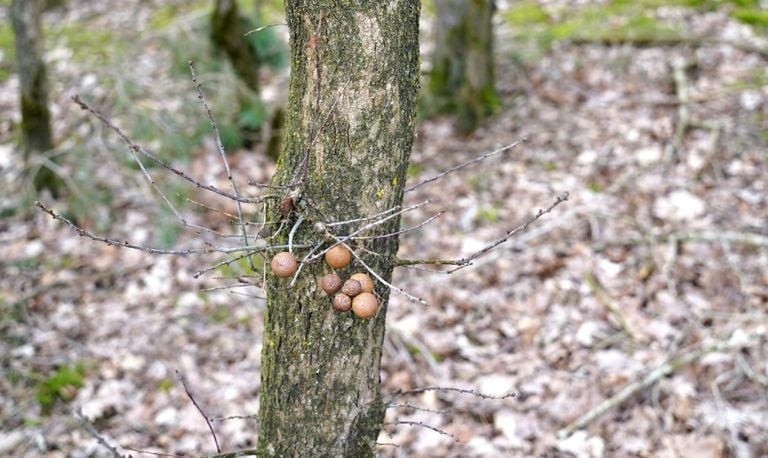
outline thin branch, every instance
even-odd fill
[[[242,293],[235,291],[229,290],[231,291],[228,291],[229,294],[234,295],[252,298],[262,300],[266,300],[267,298],[263,296],[254,295],[250,294]]]
[[[212,422],[217,422],[233,420],[258,420],[258,414],[252,414],[250,415],[236,415],[224,417],[214,417],[208,418]]]
[[[355,259],[370,273],[383,284],[405,296],[413,302],[418,302],[429,307],[429,303],[422,299],[412,295],[401,288],[395,286],[388,282],[383,278],[373,269],[366,264],[357,253],[344,243],[337,237],[332,234],[329,235],[343,246],[348,249]]]
[[[527,137],[486,154],[460,164],[440,173],[433,177],[424,180],[414,185],[407,187],[404,192],[409,192],[419,188],[420,187],[440,179],[447,175],[484,160],[488,158],[506,151],[513,149],[521,143],[527,141]]]
[[[545,209],[540,209],[536,214],[521,225],[509,231],[502,237],[498,239],[489,245],[470,255],[459,260],[459,266],[448,271],[449,274],[470,265],[473,260],[487,253],[508,240],[518,233],[527,230],[528,227],[544,215],[549,213],[560,204],[568,200],[569,194],[567,191],[558,196],[554,203]]]
[[[441,211],[429,218],[416,225],[408,227],[392,233],[384,234],[380,235],[362,236],[357,236],[351,238],[355,240],[377,239],[381,239],[393,237],[401,235],[418,229],[422,227],[436,219],[446,212],[442,209]]]
[[[113,445],[102,435],[98,431],[88,418],[83,414],[81,409],[77,408],[74,412],[75,416],[79,419],[81,425],[90,435],[96,439],[98,443],[108,450],[113,457],[118,458],[123,458],[123,455],[118,451],[116,446]]]
[[[301,224],[304,220],[304,215],[300,215],[299,217],[291,229],[289,233],[288,242],[288,250],[291,254],[293,251],[293,240],[295,233],[298,229]]]
[[[429,429],[438,433],[444,435],[453,439],[456,443],[460,443],[460,439],[455,435],[447,432],[443,430],[424,423],[420,421],[412,421],[400,420],[393,422],[386,422],[381,426],[393,426],[402,425],[417,426]]]
[[[91,107],[81,99],[78,95],[74,95],[71,99],[84,110],[88,111],[96,117],[107,127],[116,133],[122,140],[128,144],[131,151],[140,153],[148,158],[156,164],[198,187],[232,200],[244,203],[259,203],[271,196],[255,197],[240,197],[218,189],[214,186],[204,184],[198,181],[184,172],[171,166],[152,153],[135,143],[120,129],[99,112]]]
[[[490,395],[470,389],[464,389],[452,387],[430,386],[428,387],[423,387],[410,390],[397,392],[393,394],[390,403],[402,396],[417,394],[430,391],[444,391],[455,392],[463,394],[467,394],[484,399],[495,400],[503,400],[509,398],[516,397],[516,392],[510,392],[501,396]]]
[[[259,188],[280,189],[284,190],[290,188],[287,186],[275,185],[269,184],[265,184],[254,182],[252,178],[248,180],[248,185],[251,186]],[[284,197],[281,195],[274,195],[274,197]]]
[[[218,150],[226,171],[227,177],[231,184],[234,196],[239,199],[239,195],[236,183],[232,174],[220,134],[211,110],[203,93],[201,84],[198,82],[193,61],[189,60],[188,62],[193,82],[198,93],[198,97],[202,102],[211,126],[214,131]],[[241,232],[243,239],[243,244],[248,246],[248,236],[243,221],[241,201],[235,200],[238,219],[241,228]]]
[[[210,455],[199,457],[202,458],[235,458],[255,456],[260,456],[258,449],[249,449],[236,451],[231,452],[219,453],[215,455]]]
[[[406,267],[418,265],[461,265],[461,260],[428,259],[404,259],[396,258],[393,262],[395,267]]]
[[[375,445],[378,446],[392,446],[397,448],[401,448],[399,444],[392,443],[388,443],[376,442]]]
[[[286,26],[289,24],[283,23],[272,23],[274,24],[270,24],[258,27],[249,31],[242,35],[244,37],[248,36],[254,33],[257,33],[268,28],[279,26]]]
[[[64,223],[80,236],[89,238],[95,241],[101,242],[111,246],[114,246],[133,249],[159,255],[172,255],[183,256],[195,254],[226,253],[232,253],[244,251],[258,252],[267,250],[271,247],[244,246],[227,248],[223,247],[214,247],[201,249],[169,250],[142,246],[126,241],[122,241],[105,237],[98,236],[76,225],[68,219],[54,211],[41,202],[38,201],[34,204],[54,219]]]
[[[403,209],[367,224],[347,235],[338,237],[329,233],[337,242],[327,247],[319,253],[308,259],[308,263],[314,261],[320,258],[337,245],[345,243],[361,233],[372,228],[382,224],[387,221],[393,218],[418,208],[430,202],[430,200],[426,200],[422,202]]]
[[[305,264],[310,262],[309,258],[314,254],[321,245],[320,243],[316,243],[311,249],[304,257],[299,263],[297,270],[294,275],[289,285],[290,287],[294,286]]]
[[[206,288],[200,289],[199,292],[210,292],[222,290],[227,290],[236,288],[249,287],[254,287],[261,288],[258,285],[250,283],[239,283],[237,284],[232,284],[223,286]]]
[[[394,409],[400,408],[411,409],[419,411],[442,414],[449,414],[453,411],[446,409],[431,409],[418,406],[406,402],[404,403],[391,403],[385,408],[387,409],[396,408]]]
[[[227,266],[237,261],[244,259],[249,256],[251,256],[263,250],[254,250],[241,255],[227,259],[199,271],[192,275],[194,279],[198,278],[203,275],[218,268],[226,265]]]
[[[179,457],[186,458],[190,455],[165,453],[159,452],[155,452],[144,450],[139,449],[124,445],[122,445],[122,448],[131,451],[142,454],[164,457]]]
[[[176,373],[182,384],[186,394],[200,414],[203,416],[213,438],[216,448],[217,453],[221,453],[221,449],[215,432],[211,422],[208,417],[197,402],[189,389],[185,379],[180,371],[176,370]]]
[[[369,221],[380,218],[394,211],[398,210],[402,207],[398,205],[371,216],[342,221],[327,223],[326,224],[327,227],[331,227],[349,224],[353,223]]]

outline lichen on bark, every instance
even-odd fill
[[[306,1],[290,0],[285,3],[291,43],[291,79],[283,148],[274,180],[275,185],[296,185],[302,198],[296,207],[305,219],[294,236],[296,241],[330,243],[312,230],[315,222],[342,221],[372,215],[400,204],[412,142],[419,73],[418,38],[419,0],[390,0]],[[306,265],[294,287],[270,275],[262,357],[262,384],[260,396],[259,452],[266,456],[372,456],[385,409],[379,389],[381,353],[389,290],[377,281],[376,292],[382,301],[378,315],[367,321],[333,311],[328,297],[320,289],[316,280],[331,269],[322,262]],[[365,240],[364,249],[359,251],[365,262],[386,280],[392,277],[392,258],[398,249],[397,237]],[[395,218],[375,229],[381,234],[398,230],[399,220]],[[354,259],[352,265],[339,273],[345,277],[364,268]],[[274,222],[282,218],[276,208],[269,208],[268,220]],[[278,243],[288,238],[285,230],[278,234]],[[293,213],[286,227],[293,225],[298,215]],[[353,225],[336,229],[346,232],[353,230]]]

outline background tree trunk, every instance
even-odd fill
[[[42,0],[13,0],[10,9],[12,27],[14,31],[16,56],[20,85],[20,102],[22,119],[21,130],[21,141],[25,161],[28,165],[32,157],[47,152],[53,148],[50,114],[48,107],[48,90],[45,64],[42,57],[42,47],[43,43],[41,23]],[[54,196],[59,195],[62,185],[61,179],[48,167],[44,165],[33,175],[33,185],[36,190],[49,189]]]
[[[215,46],[225,52],[231,63],[238,77],[253,91],[258,93],[259,89],[258,72],[260,63],[245,34],[256,27],[248,19],[240,15],[236,0],[214,0],[214,10],[211,17],[211,38]]]
[[[429,77],[427,102],[429,111],[439,113],[456,114],[458,127],[464,134],[473,131],[483,119],[498,109],[499,104],[494,85],[493,33],[492,18],[495,7],[493,0],[440,0],[435,2],[436,10],[436,39],[431,72]]]
[[[419,75],[418,24],[420,4],[418,0],[347,1],[321,0],[287,0],[286,8],[291,48],[291,79],[283,148],[274,182],[281,185],[298,184],[302,197],[296,206],[306,218],[295,236],[296,242],[324,241],[312,228],[317,221],[340,221],[372,215],[401,203],[413,134]],[[379,390],[380,370],[388,288],[377,282],[376,289],[382,305],[376,318],[362,320],[349,313],[334,313],[329,299],[318,286],[315,278],[331,270],[324,262],[306,266],[294,287],[286,287],[291,280],[279,280],[270,274],[262,358],[259,440],[258,449],[266,456],[372,456],[385,410]],[[365,241],[364,247],[383,256],[358,251],[366,263],[388,280],[392,271],[391,257],[397,253],[398,239],[392,237]],[[377,229],[384,234],[400,227],[397,218]],[[356,261],[339,273],[344,277],[363,269]],[[274,207],[268,212],[272,221],[281,219]],[[287,240],[287,230],[281,231],[278,242]],[[286,226],[290,228],[296,219],[294,214]]]

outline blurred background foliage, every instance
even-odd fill
[[[231,151],[269,142],[266,130],[274,116],[276,120],[285,94],[274,94],[275,87],[268,87],[266,97],[238,78],[224,52],[216,48],[211,40],[211,16],[214,2],[210,0],[156,1],[150,17],[138,18],[137,30],[118,30],[101,26],[101,15],[109,12],[95,10],[92,16],[80,18],[78,22],[54,20],[65,14],[68,0],[48,0],[44,25],[46,58],[54,63],[49,70],[52,96],[60,99],[78,91],[113,119],[136,141],[158,153],[163,159],[185,165],[211,134],[211,128],[196,100],[187,62],[194,60],[217,121],[224,146]],[[532,0],[509,1],[494,20],[507,23],[512,31],[511,42],[500,48],[510,50],[513,60],[526,63],[540,58],[559,42],[580,40],[610,43],[633,43],[673,41],[686,38],[680,25],[660,14],[669,6],[689,8],[704,12],[719,9],[726,10],[731,17],[762,31],[768,31],[768,11],[761,0],[613,0],[599,6],[591,4],[555,9]],[[93,160],[95,147],[106,154],[107,138],[113,136],[89,121],[89,129],[71,125],[66,132],[58,131],[55,140],[58,146],[52,154],[60,156],[67,178],[69,216],[79,221],[108,225],[113,201],[109,179],[101,179],[97,171],[100,162]],[[287,73],[288,57],[282,0],[237,0],[237,6],[242,19],[260,30],[243,38],[264,67],[260,74],[267,85]],[[9,20],[0,23],[0,84],[6,84],[14,71],[14,42]],[[142,52],[147,49],[163,53],[168,61],[163,80],[152,74],[145,74]],[[33,197],[0,202],[0,214],[10,215],[29,207]],[[112,152],[109,156],[128,171],[136,171],[137,167],[129,155]],[[56,74],[62,71],[76,72],[80,83],[66,88]],[[424,2],[423,15],[428,22],[434,19],[436,8],[432,0]],[[6,119],[0,130],[15,136],[18,119]],[[169,193],[183,206],[187,196],[183,185]],[[177,229],[163,231],[163,245],[173,242]],[[440,114],[422,107],[423,116]],[[95,87],[109,88],[108,92],[88,91]],[[0,0],[0,7],[7,8],[11,0]],[[168,224],[173,225],[173,215],[168,215]],[[433,37],[425,37],[428,46]]]

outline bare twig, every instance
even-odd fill
[[[378,446],[392,446],[397,448],[401,448],[399,444],[392,443],[388,443],[376,442],[375,445]]]
[[[164,457],[179,457],[186,458],[190,455],[178,454],[172,454],[168,453],[156,452],[144,450],[139,449],[124,445],[122,445],[122,448],[131,451],[142,454]]]
[[[402,425],[417,426],[429,429],[438,433],[444,435],[453,439],[457,444],[461,440],[455,435],[433,426],[424,423],[420,421],[415,421],[399,420],[394,422],[387,422],[383,423],[383,426],[393,426]]]
[[[122,241],[114,239],[98,236],[76,225],[68,219],[63,216],[58,214],[41,202],[37,201],[35,205],[55,219],[64,223],[80,236],[104,243],[108,245],[139,250],[153,254],[164,255],[173,255],[184,256],[194,254],[205,254],[217,252],[226,253],[231,253],[240,251],[253,250],[257,247],[244,247],[222,248],[213,247],[202,249],[170,250],[148,247],[137,245],[127,241]]]
[[[249,287],[261,287],[257,285],[250,283],[236,283],[238,284],[233,284],[216,287],[205,288],[198,290],[201,292],[210,292],[222,290],[227,290],[236,288]]]
[[[449,174],[471,165],[482,161],[488,158],[503,152],[513,149],[521,143],[527,141],[527,137],[486,154],[460,164],[440,173],[433,177],[423,180],[420,182],[406,188],[404,192],[409,192],[432,182],[436,181]]]
[[[345,243],[358,235],[391,219],[400,215],[416,209],[430,202],[430,199],[400,210],[365,225],[345,236],[338,236],[328,233],[328,234],[338,241],[327,247],[319,253],[308,259],[309,263],[320,258],[337,245]]]
[[[241,255],[224,260],[206,268],[199,271],[193,274],[193,278],[198,278],[203,275],[220,267],[227,265],[227,266],[233,263],[255,254],[261,250],[254,250]]]
[[[423,387],[410,390],[395,392],[391,398],[390,403],[401,397],[431,391],[441,391],[456,392],[462,394],[467,394],[484,399],[495,400],[501,400],[514,397],[518,394],[514,392],[510,392],[501,396],[490,395],[470,389],[464,389],[452,387],[431,386],[427,387]]]
[[[184,172],[171,166],[152,153],[132,141],[125,133],[102,114],[88,105],[77,94],[71,98],[77,104],[84,110],[88,111],[96,117],[107,127],[113,131],[127,143],[131,151],[140,153],[148,158],[156,164],[198,187],[232,200],[244,203],[259,203],[271,196],[253,197],[240,197],[218,189],[214,186],[204,184],[195,179]]]
[[[300,215],[295,223],[291,229],[289,233],[288,242],[288,251],[292,253],[293,251],[293,240],[295,233],[298,229],[301,224],[304,220],[304,215]]]
[[[344,243],[337,237],[332,234],[330,234],[338,243],[348,249],[355,259],[372,275],[383,284],[405,296],[413,302],[418,302],[428,307],[429,303],[424,300],[413,295],[407,292],[403,289],[395,286],[383,278],[373,269],[366,264],[357,253]]]
[[[398,258],[393,261],[396,268],[397,267],[407,267],[421,265],[461,265],[462,260],[454,260],[432,259],[402,259]]]
[[[79,408],[73,411],[75,415],[79,420],[83,429],[96,439],[98,443],[108,450],[113,457],[118,458],[123,458],[123,455],[118,451],[117,447],[113,445],[102,435],[98,431],[88,418],[83,414],[81,409]]]
[[[272,23],[274,24],[270,24],[258,27],[249,31],[242,35],[245,37],[250,35],[254,33],[257,33],[268,28],[279,26],[287,26],[287,24],[285,23]]]
[[[201,84],[198,82],[193,62],[191,59],[188,63],[192,78],[192,80],[195,85],[199,98],[202,102],[211,126],[214,131],[217,147],[225,169],[227,177],[231,184],[233,193],[238,200],[235,200],[237,215],[241,230],[244,245],[248,245],[248,236],[243,222],[242,209],[237,186],[232,174],[220,134],[211,110],[203,93]]]
[[[381,239],[393,237],[401,235],[405,233],[413,231],[418,229],[422,227],[431,222],[446,212],[443,210],[429,218],[416,225],[405,228],[392,233],[384,234],[380,235],[362,236],[356,236],[351,238],[355,240],[377,239]]]
[[[390,403],[386,408],[388,409],[393,408],[397,409],[398,408],[411,409],[419,411],[442,414],[448,414],[453,412],[447,409],[431,409],[418,406],[406,402],[404,403]]]
[[[353,223],[369,221],[380,218],[394,211],[398,210],[402,207],[398,205],[383,211],[377,214],[365,217],[348,220],[342,221],[325,223],[327,227],[331,227],[349,224]]]
[[[473,260],[487,253],[508,240],[518,233],[527,230],[528,227],[544,215],[549,213],[556,207],[569,199],[569,192],[564,192],[557,197],[553,204],[545,209],[541,209],[532,217],[519,226],[509,231],[502,237],[498,239],[489,245],[470,255],[459,260],[458,267],[448,271],[449,274],[470,265]]]
[[[236,415],[224,417],[214,417],[208,418],[212,422],[219,422],[233,420],[258,420],[258,414],[252,414],[250,415]]]
[[[211,422],[200,406],[195,399],[193,395],[189,389],[185,379],[180,371],[176,370],[176,373],[182,384],[186,394],[200,414],[203,416],[213,438],[216,447],[217,453],[221,453],[221,449],[215,432]]]
[[[231,452],[219,453],[215,455],[203,456],[199,458],[235,458],[255,456],[260,456],[259,450],[255,449],[249,449],[236,451]]]

